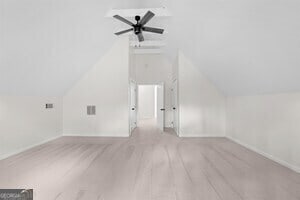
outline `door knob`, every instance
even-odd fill
[[[162,111],[165,111],[165,109],[163,108],[159,109]]]
[[[177,108],[173,107],[173,111],[174,110]]]
[[[130,109],[133,110],[135,110],[135,108]]]

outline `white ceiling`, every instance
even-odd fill
[[[170,17],[171,15],[170,11],[166,8],[164,7],[161,7],[157,8],[144,8],[126,9],[112,9],[107,12],[105,16],[106,17],[112,17],[116,15],[119,15],[126,18],[134,18],[136,15],[143,16],[150,10],[151,10],[151,12],[155,13],[155,17]]]
[[[0,0],[0,94],[53,95],[61,95],[79,79],[81,75],[91,67],[111,45],[116,37],[111,33],[124,27],[114,20],[104,17],[111,8],[124,8],[167,7],[173,15],[170,19],[153,19],[150,25],[155,25],[167,28],[166,43],[166,51],[171,58],[175,58],[176,53],[179,48],[227,95],[245,95],[281,92],[300,91],[300,1],[296,0],[153,0],[134,1],[129,0],[42,0]]]
[[[186,0],[182,1],[166,0],[154,0],[145,2],[144,6],[149,7],[158,6],[162,4],[170,9],[172,13],[172,20],[169,26],[169,34],[167,38],[170,52],[180,48],[207,76],[211,80],[227,95],[246,95],[296,91],[300,91],[300,1],[296,0]]]
[[[115,20],[104,17],[108,10],[115,8],[130,8],[134,7],[136,3],[131,0],[120,0],[116,1],[108,0],[38,0],[0,0],[0,94],[15,95],[62,95],[89,69],[95,64],[113,43],[116,38],[112,33],[114,29],[119,28],[120,24]]]

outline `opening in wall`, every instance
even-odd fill
[[[164,110],[165,112],[164,103],[164,87],[163,83],[158,85],[138,85],[138,105],[137,120],[138,126],[155,126],[159,128],[159,129],[163,131],[164,127]]]

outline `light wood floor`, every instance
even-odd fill
[[[151,200],[261,200],[293,200],[300,199],[300,175],[236,144],[224,138],[179,138],[169,133],[160,133],[153,127],[138,128],[130,138],[65,137],[56,140],[7,159],[0,161],[0,188],[34,188],[35,200]]]

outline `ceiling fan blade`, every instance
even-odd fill
[[[115,35],[120,35],[128,32],[133,31],[133,28],[131,28],[126,30],[120,31],[115,33]]]
[[[135,25],[134,24],[128,20],[118,15],[114,15],[113,17],[131,26]]]
[[[149,27],[143,27],[142,30],[147,32],[151,32],[161,34],[163,34],[164,30],[164,29]]]
[[[152,19],[155,15],[155,14],[150,11],[149,10],[139,22],[139,24],[144,25]]]
[[[144,37],[143,37],[142,33],[141,33],[137,34],[137,35],[139,42],[140,42],[144,41]]]

